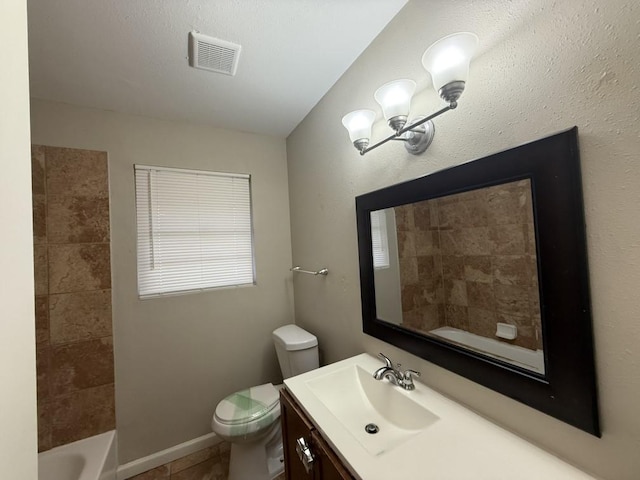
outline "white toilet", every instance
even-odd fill
[[[225,398],[217,405],[212,421],[212,429],[217,435],[231,443],[229,480],[270,480],[283,472],[283,452],[280,422],[279,388],[269,383],[233,393]],[[295,325],[286,325],[275,330],[272,334],[283,378],[288,378],[314,369],[319,367],[317,340],[315,336]]]

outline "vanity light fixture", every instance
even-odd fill
[[[376,113],[370,110],[356,110],[344,116],[342,122],[348,132],[352,142],[362,155],[391,140],[403,141],[408,152],[415,155],[424,153],[433,139],[435,131],[432,119],[457,107],[457,102],[464,90],[469,73],[469,65],[478,43],[478,36],[469,32],[460,32],[445,37],[436,42],[425,51],[422,57],[422,64],[431,75],[434,88],[449,105],[428,116],[420,116],[413,119],[412,123],[407,124],[411,101],[417,84],[412,80],[406,79],[396,80],[385,84],[376,90],[374,97],[381,107],[388,124],[395,132],[386,138],[370,146],[371,131]]]

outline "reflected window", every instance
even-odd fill
[[[371,212],[372,245],[373,257],[373,265],[375,269],[388,268],[389,266],[389,251],[386,215],[384,210],[380,210]]]

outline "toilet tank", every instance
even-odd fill
[[[315,336],[303,329],[295,325],[291,324],[280,327],[272,333],[277,355],[281,370],[284,379],[315,369],[319,367],[318,348],[318,342]]]

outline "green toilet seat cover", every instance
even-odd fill
[[[279,401],[279,397],[278,390],[270,383],[235,392],[224,398],[218,405],[215,412],[216,419],[222,424],[230,425],[238,425],[257,421],[261,425],[271,423],[280,416]]]

